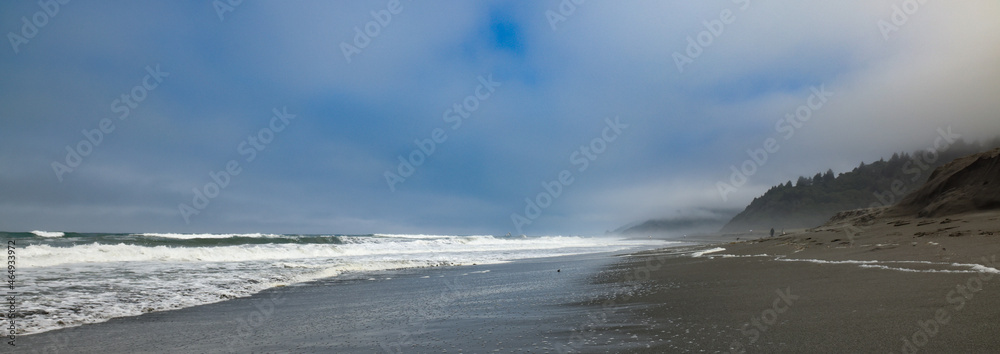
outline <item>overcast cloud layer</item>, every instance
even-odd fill
[[[517,234],[512,214],[526,218],[520,232],[528,234],[597,234],[644,218],[699,214],[700,210],[740,209],[772,185],[832,168],[839,173],[899,151],[930,148],[942,128],[970,140],[1000,136],[1000,3],[993,1],[697,1],[495,1],[491,2],[393,1],[245,2],[232,7],[223,2],[70,2],[56,6],[27,1],[0,3],[0,27],[8,41],[0,53],[0,229],[14,231],[367,233]],[[717,187],[771,138],[778,144],[742,185],[722,197]],[[777,123],[812,102],[807,121]],[[414,152],[421,164],[409,175],[398,165]],[[441,141],[423,151],[415,143],[436,137]],[[547,204],[535,214],[524,198]],[[406,181],[389,183],[386,171]],[[214,197],[197,200],[195,188]],[[223,177],[228,164],[241,172]],[[557,181],[564,170],[572,183]],[[585,145],[604,152],[579,151]]]

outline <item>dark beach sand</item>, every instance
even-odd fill
[[[644,293],[615,299],[616,304],[629,304],[633,332],[650,347],[626,348],[626,352],[732,352],[845,353],[852,352],[1000,353],[1000,274],[911,272],[874,268],[863,268],[858,265],[775,260],[777,254],[789,259],[924,261],[945,263],[931,265],[896,263],[881,264],[918,269],[969,269],[965,267],[947,267],[948,263],[976,263],[999,267],[1000,247],[1000,225],[997,214],[987,213],[946,218],[882,220],[851,229],[851,234],[837,227],[808,231],[766,239],[719,244],[728,250],[710,255],[773,255],[766,257],[688,257],[663,256],[651,251],[616,265],[618,277],[605,282],[628,284],[647,278],[654,288]],[[593,309],[606,309],[610,306],[591,304]]]

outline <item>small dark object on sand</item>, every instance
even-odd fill
[[[561,269],[557,269],[557,272],[561,272]]]

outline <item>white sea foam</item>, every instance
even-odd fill
[[[978,264],[971,264],[972,269],[978,272],[984,272],[991,273],[1000,274],[1000,270],[982,265]]]
[[[717,255],[712,255],[708,257],[713,258],[740,258],[761,257],[774,257],[773,255],[765,254],[740,255],[726,254],[719,254]]]
[[[397,241],[367,237],[344,237],[346,244],[249,244],[228,246],[200,247],[143,246],[123,244],[103,244],[95,243],[65,247],[56,247],[48,245],[29,245],[20,252],[22,267],[41,267],[80,263],[139,262],[145,261],[168,262],[235,262],[361,256],[432,254],[453,254],[460,253],[475,254],[481,258],[488,259],[492,258],[503,259],[514,257],[523,252],[535,253],[551,249],[553,255],[586,253],[605,250],[611,251],[625,247],[649,245],[668,245],[663,241],[623,240],[596,238],[564,237],[545,237],[522,239],[507,239],[488,236],[474,237],[454,237]]]
[[[528,258],[627,250],[680,244],[654,240],[629,240],[564,236],[550,237],[510,238],[487,236],[393,235],[381,237],[340,236],[341,243],[274,243],[192,247],[94,243],[66,246],[62,244],[29,244],[18,252],[20,290],[24,294],[20,309],[28,314],[20,320],[19,333],[36,333],[58,328],[105,321],[111,318],[193,306],[246,296],[274,286],[294,284],[353,273],[360,275],[381,270],[450,265],[493,264]],[[208,238],[207,234],[141,234],[136,237]],[[269,237],[265,234],[238,234],[253,237]],[[214,238],[237,234],[209,235]]]
[[[978,273],[983,272],[996,273],[1000,273],[1000,270],[978,264],[936,262],[926,261],[879,261],[871,260],[867,261],[855,260],[847,260],[835,261],[815,259],[800,259],[776,258],[776,260],[794,262],[807,262],[821,264],[845,264],[856,265],[862,268],[870,268],[905,272],[928,273]],[[904,265],[923,265],[923,268],[912,267],[907,267]],[[966,269],[941,269],[943,268],[968,268]],[[927,266],[937,266],[935,267],[925,267]]]
[[[62,232],[51,232],[47,231],[33,230],[35,231],[31,231],[31,233],[37,236],[42,237],[63,237],[65,234]]]
[[[244,237],[278,237],[282,235],[256,233],[242,234],[192,234],[170,233],[140,233],[132,235],[140,236],[168,238],[181,239],[202,239],[221,238]]]
[[[372,236],[379,237],[397,238],[412,239],[425,239],[444,238],[467,237],[465,238],[482,237],[494,237],[487,235],[475,235],[465,236],[443,235],[433,235],[417,234],[413,235],[403,234],[375,234]]]
[[[705,255],[706,254],[714,253],[723,251],[727,250],[724,248],[718,247],[710,249],[701,251],[694,252],[690,255],[693,257],[701,257]]]
[[[888,261],[866,260],[833,260],[788,258],[782,255],[775,256],[766,254],[750,255],[734,255],[723,254],[719,255],[710,255],[709,258],[756,257],[773,257],[775,261],[796,262],[806,262],[820,264],[853,265],[863,268],[889,270],[893,271],[923,273],[979,273],[984,272],[1000,274],[1000,270],[978,264],[934,262],[928,261]],[[709,253],[724,251],[726,249],[720,248],[715,248],[707,250],[693,253],[692,257],[700,257]]]

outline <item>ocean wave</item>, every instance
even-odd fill
[[[34,230],[30,232],[36,236],[43,237],[51,238],[56,237],[62,237],[66,234],[63,232],[51,232],[47,231]]]
[[[27,296],[20,306],[22,314],[18,330],[19,334],[34,334],[56,329],[106,321],[112,318],[138,315],[150,312],[170,310],[212,303],[250,295],[269,288],[340,276],[346,272],[368,272],[395,269],[465,264],[473,263],[467,259],[462,262],[449,262],[430,260],[374,260],[349,262],[304,264],[283,262],[271,264],[273,268],[255,264],[242,265],[228,264],[209,269],[193,264],[149,264],[118,269],[108,269],[99,265],[83,265],[72,269],[86,273],[105,273],[117,276],[83,279],[69,277],[48,283],[30,281],[24,285],[27,293],[54,293],[60,296]],[[24,274],[24,278],[37,279],[46,269],[29,269]],[[61,276],[69,275],[64,271]]]
[[[373,237],[398,238],[405,239],[435,239],[458,238],[468,238],[483,237],[494,238],[490,235],[471,235],[467,236],[451,235],[438,235],[416,234],[372,234]]]
[[[194,234],[172,233],[139,233],[130,235],[135,236],[158,237],[162,238],[185,239],[204,239],[223,238],[244,237],[255,238],[278,237],[282,237],[284,235],[255,233],[241,234]]]
[[[597,251],[621,249],[625,247],[649,245],[669,245],[663,241],[624,240],[593,238],[565,237],[547,237],[523,239],[494,238],[490,236],[478,237],[462,237],[432,239],[415,239],[400,241],[367,237],[344,237],[344,244],[320,243],[279,243],[224,245],[205,247],[177,247],[164,245],[150,246],[120,243],[116,244],[89,243],[64,247],[42,244],[25,246],[19,253],[23,267],[41,267],[80,263],[153,262],[239,262],[323,258],[388,256],[397,257],[409,257],[413,255],[476,254],[485,260],[492,258],[509,258],[525,252],[552,251],[556,254],[588,253]]]
[[[410,237],[339,236],[316,236],[288,235],[283,238],[306,241],[277,243],[263,234],[253,237],[186,239],[130,234],[92,235],[98,242],[68,243],[61,239],[36,239],[18,250],[19,278],[25,297],[20,309],[29,315],[22,318],[20,333],[37,333],[53,329],[106,321],[111,318],[182,308],[247,296],[275,286],[289,285],[350,274],[366,277],[372,272],[406,268],[501,263],[520,259],[631,250],[675,245],[679,242],[562,236],[521,238],[482,236],[425,237],[421,235],[405,235]],[[134,244],[136,238],[148,240]],[[339,243],[328,242],[335,237]]]
[[[335,245],[302,245],[274,244],[204,247],[145,246],[124,244],[106,244],[93,243],[68,247],[56,247],[48,245],[31,245],[23,248],[19,254],[19,261],[23,267],[41,267],[80,263],[148,262],[237,262],[286,259],[328,257],[340,255]]]

